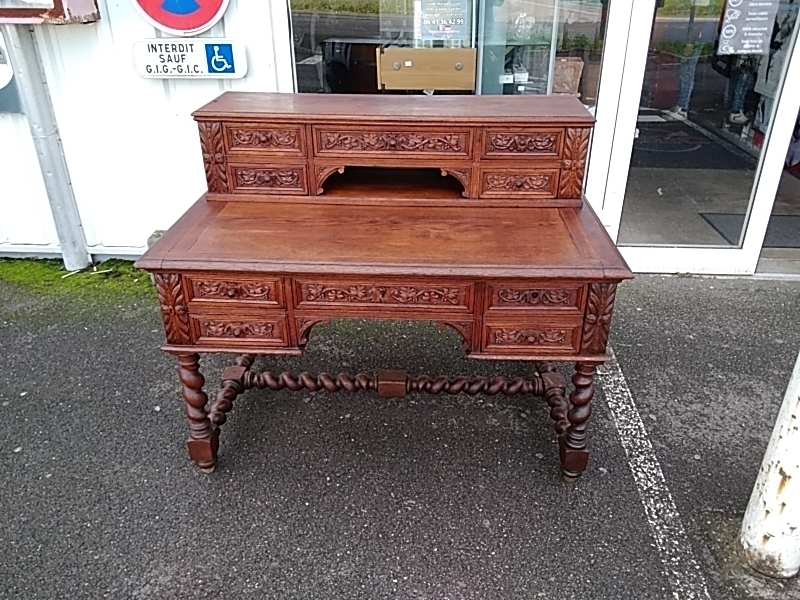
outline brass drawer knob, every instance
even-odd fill
[[[524,180],[518,179],[515,182],[515,187],[518,188],[522,188],[524,184],[523,181]]]

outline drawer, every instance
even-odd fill
[[[352,280],[316,280],[300,279],[295,281],[295,303],[298,308],[307,308],[333,306],[347,306],[355,308],[374,308],[379,307],[408,309],[413,308],[454,312],[471,312],[473,305],[473,285],[464,283],[406,282],[396,284],[389,281],[379,281],[371,282]]]
[[[528,284],[521,284],[487,283],[486,288],[486,305],[488,313],[499,313],[515,311],[535,312],[582,315],[585,299],[585,287],[579,284],[538,284],[534,282]]]
[[[519,158],[528,159],[538,157],[551,159],[560,157],[563,149],[564,135],[563,129],[557,128],[485,128],[483,138],[483,156],[487,158],[500,158],[507,159]]]
[[[223,123],[224,139],[229,156],[234,156],[238,154],[249,154],[306,157],[306,150],[304,128],[299,125],[267,125],[259,123]]]
[[[193,275],[186,278],[190,304],[203,303],[228,305],[234,303],[242,305],[253,305],[279,307],[285,307],[282,284],[280,279],[272,277],[222,277]]]
[[[411,156],[470,157],[472,152],[472,130],[468,128],[440,128],[384,127],[379,129],[351,127],[337,127],[314,126],[313,131],[315,156],[355,157],[378,157]]]
[[[284,347],[288,345],[288,330],[285,317],[281,315],[266,316],[218,314],[198,314],[190,313],[190,331],[195,344],[219,347],[224,346],[245,346]]]
[[[228,164],[228,177],[231,192],[258,194],[276,194],[307,195],[308,191],[306,165],[277,165],[270,167],[263,167],[250,165]]]
[[[507,168],[505,169],[482,169],[481,174],[481,182],[480,197],[487,198],[509,198],[554,199],[558,196],[559,168],[535,169],[519,169]]]
[[[569,355],[577,354],[580,349],[580,339],[582,327],[582,321],[554,321],[543,319],[521,319],[521,320],[497,322],[484,322],[482,338],[482,351],[504,355],[509,354],[531,354],[538,353],[546,355],[562,354]]]

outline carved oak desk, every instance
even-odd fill
[[[332,96],[227,93],[196,112],[209,191],[136,263],[155,274],[167,342],[162,349],[177,356],[190,427],[189,454],[202,470],[212,470],[216,463],[220,427],[238,394],[249,388],[332,390],[373,389],[386,396],[401,396],[410,391],[457,393],[528,393],[546,397],[559,439],[562,473],[575,478],[587,465],[587,435],[596,366],[607,359],[606,347],[617,283],[633,276],[593,212],[582,200],[582,183],[592,118],[576,99],[564,97]],[[534,360],[538,372],[528,379],[411,377],[400,371],[381,371],[375,376],[251,372],[255,354],[300,354],[315,323],[344,317],[433,320],[456,329],[470,358]],[[220,392],[209,407],[198,365],[200,352],[231,352],[241,354],[223,374]],[[550,361],[576,361],[571,395]]]

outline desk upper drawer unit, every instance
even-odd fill
[[[426,127],[396,126],[388,124],[378,128],[360,127],[314,126],[313,131],[314,154],[318,156],[353,157],[390,157],[401,156],[467,158],[471,157],[473,129],[464,127]]]
[[[484,198],[514,198],[553,199],[558,197],[558,186],[560,169],[556,167],[536,169],[514,168],[481,169],[480,196]]]
[[[582,316],[585,302],[585,287],[576,283],[550,284],[532,283],[528,284],[520,283],[487,283],[486,288],[486,300],[487,314],[497,313],[498,314],[518,311],[566,314]]]
[[[485,158],[508,159],[530,159],[535,158],[552,159],[561,157],[564,141],[564,130],[559,128],[501,128],[487,127],[483,132],[482,154]]]
[[[283,347],[288,345],[288,330],[285,317],[281,315],[266,315],[260,316],[252,315],[198,314],[191,313],[189,317],[191,334],[194,342],[200,345],[215,346],[251,346],[255,343],[260,346],[273,347]]]
[[[255,305],[273,307],[284,307],[283,288],[280,279],[272,277],[259,277],[251,278],[236,276],[225,278],[197,275],[193,275],[186,278],[190,299],[190,304],[206,303],[210,305],[222,303],[227,305],[233,303],[244,305]]]
[[[439,283],[410,281],[399,283],[379,281],[363,281],[327,279],[323,280],[298,279],[294,281],[295,304],[298,309],[305,308],[343,307],[379,309],[383,307],[387,310],[400,308],[450,311],[455,312],[471,312],[473,304],[473,285],[464,283]]]
[[[305,129],[299,124],[269,125],[262,123],[223,123],[224,138],[225,146],[230,156],[243,155],[263,155],[305,157],[306,153]]]

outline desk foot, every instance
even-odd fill
[[[178,375],[182,385],[182,393],[185,403],[185,412],[190,422],[189,438],[187,442],[190,458],[202,469],[213,469],[217,461],[218,438],[218,429],[211,424],[206,409],[208,398],[203,389],[205,380],[199,369],[199,355],[195,353],[177,354],[178,366]]]
[[[559,445],[559,453],[561,465],[561,472],[566,481],[573,481],[578,478],[587,467],[589,454],[587,449],[575,449],[567,446],[566,436],[564,435],[558,437]]]
[[[594,394],[594,377],[598,363],[580,362],[575,364],[575,373],[572,379],[574,389],[569,399],[571,407],[567,414],[569,426],[565,433],[559,435],[559,445],[562,474],[567,478],[577,478],[586,468],[588,463],[587,434],[588,423],[592,410],[591,404]]]

